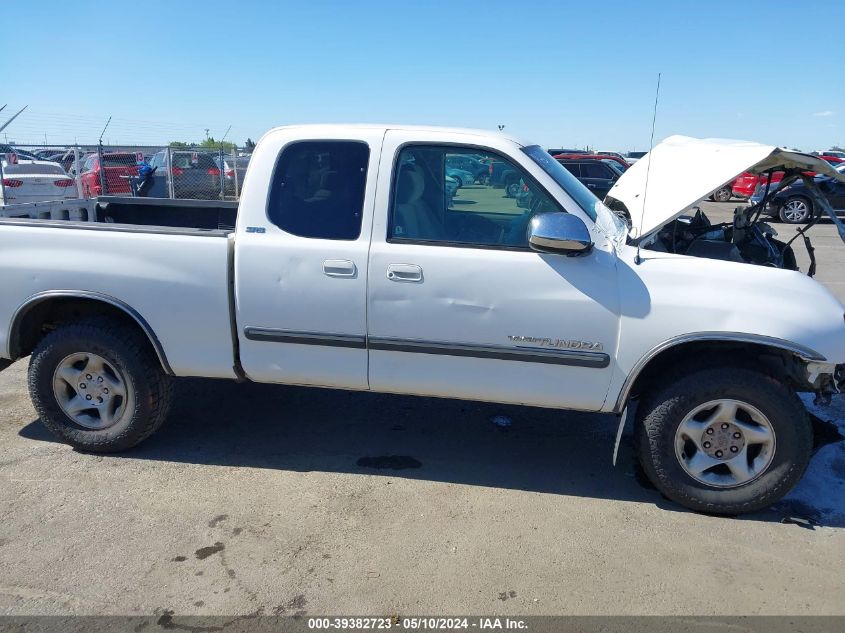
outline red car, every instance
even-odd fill
[[[740,175],[732,184],[732,192],[733,196],[744,199],[750,198],[754,193],[758,185],[765,187],[768,180],[768,174],[755,175],[747,172]],[[772,173],[771,186],[774,188],[783,178],[785,172],[777,171]],[[816,172],[804,172],[804,174],[810,177],[814,177]]]
[[[731,192],[734,197],[745,199],[749,199],[753,194],[756,188],[757,184],[761,182],[765,185],[767,177],[744,172],[732,183]],[[772,183],[780,182],[784,172],[774,172],[772,179]]]
[[[87,157],[82,167],[80,176],[83,193],[86,198],[96,197],[102,195],[131,195],[131,189],[129,177],[138,175],[137,154],[126,152],[103,153],[103,166],[101,167],[98,154],[94,154]],[[105,191],[101,188],[104,180],[105,184]],[[101,181],[101,169],[104,173]]]
[[[552,156],[556,159],[579,160],[591,159],[592,160],[611,160],[622,166],[623,170],[627,170],[631,165],[617,156],[608,154],[565,154],[563,153]]]

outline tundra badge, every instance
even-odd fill
[[[544,338],[525,336],[517,336],[509,335],[508,338],[511,342],[518,343],[527,343],[547,347],[576,349],[580,349],[598,351],[603,351],[603,346],[601,342],[595,342],[583,341],[572,339]]]

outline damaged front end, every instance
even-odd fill
[[[798,267],[792,244],[800,238],[807,252],[810,264],[806,273],[812,278],[816,271],[815,252],[807,232],[824,216],[829,217],[837,227],[840,236],[845,242],[845,225],[841,222],[813,179],[799,170],[787,170],[781,183],[782,187],[799,180],[803,181],[807,192],[814,200],[814,212],[790,240],[784,241],[777,239],[778,231],[761,217],[768,204],[773,193],[770,186],[773,169],[768,172],[769,177],[762,198],[752,206],[737,207],[732,222],[712,224],[707,216],[698,208],[694,215],[678,217],[641,241],[640,246],[651,250],[681,254],[691,256],[753,264],[798,271]]]
[[[827,406],[831,403],[831,399],[834,394],[842,393],[842,389],[845,385],[845,365],[836,365],[829,363],[812,361],[805,364],[803,377],[806,391],[811,391],[815,393],[814,404],[822,406]]]
[[[811,262],[807,274],[815,275],[815,253],[806,232],[824,216],[829,217],[837,227],[840,236],[845,242],[845,228],[810,174],[814,173],[845,181],[845,177],[819,157],[751,142],[672,136],[661,143],[623,174],[608,194],[604,204],[628,221],[630,242],[644,249],[793,270],[798,268],[792,245],[800,237]],[[771,180],[775,172],[784,174],[777,188],[781,190],[800,179],[813,201],[814,213],[789,241],[777,240],[778,232],[761,217],[775,192]],[[767,176],[763,198],[750,206],[738,207],[731,222],[714,224],[698,207],[702,200],[733,181],[739,173]]]

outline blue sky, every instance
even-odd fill
[[[115,117],[104,139],[125,144],[204,139],[206,127],[219,139],[231,124],[228,140],[256,139],[274,125],[308,122],[388,122],[453,125],[495,129],[501,123],[511,133],[548,146],[587,146],[625,151],[647,149],[657,73],[663,74],[655,138],[677,133],[747,139],[810,150],[845,144],[845,79],[841,70],[845,1],[827,0],[808,3],[778,1],[628,2],[456,0],[446,1],[276,1],[227,0],[122,2],[83,0],[72,2],[13,0],[4,3],[1,104],[9,103],[0,118],[29,103],[29,109],[5,131],[11,141],[40,143],[95,142],[109,115]]]

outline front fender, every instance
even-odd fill
[[[620,322],[620,341],[617,359],[618,374],[613,378],[604,410],[619,412],[623,408],[633,381],[655,356],[673,346],[693,341],[747,342],[785,350],[804,360],[838,364],[845,363],[845,327],[842,304],[821,284],[798,272],[739,263],[642,250],[640,264],[634,264],[634,247],[624,247],[618,261],[621,315]]]

